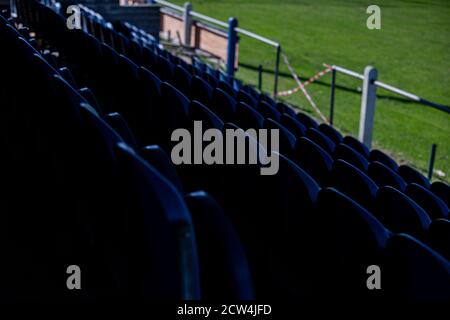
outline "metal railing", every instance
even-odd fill
[[[450,107],[437,103],[427,100],[407,91],[397,88],[393,86],[377,80],[373,81],[375,86],[381,88],[409,99],[416,102],[439,110],[450,114]],[[336,65],[332,65],[331,99],[330,103],[330,107],[334,105],[334,97],[336,73],[337,72],[359,79],[364,81],[364,75],[356,72]],[[331,119],[331,113],[330,116]]]
[[[194,11],[189,10],[188,14],[192,17],[194,17],[204,22],[207,22],[214,25],[219,26],[228,30],[230,36],[230,32],[235,32],[239,34],[243,35],[261,42],[273,47],[276,48],[276,57],[274,75],[274,88],[273,95],[275,99],[278,91],[278,83],[280,62],[281,52],[281,45],[277,42],[242,28],[236,27],[230,29],[230,23],[225,22],[205,15]],[[183,7],[164,0],[153,0],[154,2],[163,6],[179,12],[185,13],[186,8],[191,8],[190,4]],[[235,68],[231,66],[228,66],[228,69]]]

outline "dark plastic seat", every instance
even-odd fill
[[[129,146],[136,150],[137,149],[137,145],[136,140],[133,133],[125,120],[119,113],[111,113],[107,115],[106,115],[104,119],[121,137]]]
[[[202,121],[203,130],[214,128],[222,131],[224,124],[221,119],[205,106],[197,101],[192,101],[189,107],[189,117],[191,121]]]
[[[157,144],[167,151],[172,149],[171,134],[172,136],[173,131],[179,128],[186,128],[189,122],[189,106],[190,102],[188,98],[183,95],[183,94],[170,84],[163,82],[161,85],[161,105],[155,108],[152,108],[152,116],[147,125],[153,127],[152,131],[153,135],[147,144]]]
[[[325,186],[328,182],[333,162],[333,159],[319,146],[310,140],[304,137],[297,138],[294,154],[292,156],[292,160],[297,164],[317,181],[321,186]]]
[[[397,300],[402,299],[407,299],[427,301],[438,300],[442,301],[450,299],[450,264],[441,256],[427,246],[408,235],[404,234],[399,234],[389,238],[386,247],[386,260],[383,273],[385,280],[384,288],[389,295],[389,298]]]
[[[150,91],[149,96],[153,97],[153,99],[157,99],[160,92],[160,89],[162,81],[152,72],[148,69],[144,67],[140,67],[139,73],[140,79],[142,83],[142,89],[145,91]]]
[[[369,158],[370,151],[365,145],[355,138],[351,136],[345,136],[341,142],[350,147],[359,153],[367,159]]]
[[[380,187],[385,186],[391,186],[395,188],[400,191],[404,191],[406,187],[406,183],[397,173],[387,166],[377,161],[374,161],[369,164],[367,172],[368,176]]]
[[[45,52],[47,53],[42,54],[42,56],[53,68],[58,69],[58,63],[55,56],[49,52]]]
[[[398,168],[398,172],[401,177],[408,183],[416,183],[426,188],[429,188],[430,184],[429,180],[423,175],[419,172],[411,167],[407,165],[402,165]]]
[[[213,93],[212,100],[209,106],[212,111],[220,118],[225,122],[234,122],[236,109],[236,101],[228,94],[224,91],[218,88],[214,88]]]
[[[432,221],[430,225],[428,230],[427,243],[435,250],[443,256],[450,262],[450,221],[445,219],[437,219]]]
[[[334,161],[330,179],[330,185],[345,194],[370,211],[372,207],[378,188],[374,181],[366,175],[359,169],[343,160],[338,159]]]
[[[244,85],[242,88],[242,90],[249,94],[251,96],[258,101],[259,101],[259,92],[253,87],[249,85]]]
[[[193,227],[190,214],[183,198],[171,183],[124,144],[118,144],[116,148],[119,181],[123,187],[124,196],[127,200],[127,216],[129,216],[128,224],[133,228],[126,243],[130,245],[135,256],[129,266],[131,272],[135,272],[133,279],[140,279],[135,285],[144,289],[150,296],[171,298],[196,299],[200,298],[200,289],[198,259]]]
[[[191,100],[196,100],[208,106],[211,102],[213,89],[208,83],[198,76],[194,76],[192,79],[191,89],[190,94]]]
[[[202,77],[212,88],[216,88],[218,87],[218,83],[219,81],[216,76],[208,72],[204,72],[202,75]]]
[[[341,144],[337,145],[335,149],[334,156],[335,159],[341,159],[353,165],[364,172],[366,172],[369,164],[367,160],[360,154],[347,145],[341,143]]]
[[[223,210],[215,200],[205,192],[200,191],[188,194],[185,198],[192,216],[198,248],[198,253],[200,261],[200,265],[202,290],[202,299],[209,301],[219,300],[223,301],[227,300],[245,300],[254,299],[253,285],[249,268],[245,252],[238,236],[234,228]]]
[[[279,122],[281,115],[274,107],[273,107],[268,103],[264,101],[260,101],[257,106],[257,110],[264,118],[268,119],[269,118]]]
[[[236,99],[238,102],[242,102],[247,104],[249,106],[256,109],[258,101],[249,94],[242,90],[240,90],[237,94]]]
[[[174,75],[174,68],[175,68],[174,64],[165,58],[161,56],[157,55],[155,61],[155,65],[153,70],[152,71],[154,70],[157,76],[163,81],[169,82],[169,83],[173,81]]]
[[[277,122],[271,119],[265,119],[263,128],[268,130],[270,136],[270,130],[278,130],[279,134],[279,150],[275,150],[289,158],[290,158],[293,153],[296,143],[296,139],[294,135],[286,128]]]
[[[262,115],[250,106],[243,102],[238,102],[236,106],[236,117],[235,121],[237,125],[245,130],[250,129],[260,129],[263,127],[264,119]]]
[[[323,149],[330,155],[333,155],[335,150],[336,146],[332,140],[316,129],[312,128],[308,128],[305,133],[305,137],[309,139],[318,145]]]
[[[184,194],[184,190],[181,182],[178,176],[176,169],[173,164],[170,158],[167,154],[163,149],[156,145],[150,145],[152,146],[147,146],[141,149],[140,153],[141,157],[157,170],[160,174],[170,181],[177,189],[181,194]]]
[[[415,183],[410,183],[406,188],[405,193],[427,212],[431,219],[437,219],[441,218],[448,219],[449,215],[449,209],[445,203],[440,198],[433,194],[430,190],[425,188],[422,186]]]
[[[450,187],[449,185],[439,181],[436,181],[432,183],[430,187],[431,191],[435,194],[446,203],[449,208],[450,208]]]
[[[144,67],[149,70],[154,70],[156,62],[156,55],[152,50],[147,47],[143,46],[142,49],[142,67]]]
[[[274,108],[276,107],[276,102],[270,97],[266,94],[264,93],[260,93],[259,96],[259,102],[265,102],[269,105]]]
[[[421,239],[424,238],[431,221],[427,213],[410,198],[401,192],[394,188],[387,186],[379,189],[376,197],[376,201],[373,212],[380,221],[389,229],[394,232],[399,233],[401,232],[410,234]]]
[[[317,129],[319,125],[318,124],[316,120],[302,112],[300,112],[296,114],[296,119],[300,121],[305,127],[310,128],[315,128]]]
[[[318,130],[324,134],[333,141],[336,145],[341,143],[343,139],[343,137],[340,132],[339,133],[336,129],[329,125],[324,123],[323,123],[319,125]]]
[[[382,261],[382,251],[390,235],[389,231],[371,214],[349,197],[332,188],[326,188],[319,192],[317,207],[317,211],[307,229],[314,235],[310,244],[312,253],[310,265],[310,282],[317,297],[332,297],[341,299],[345,297],[351,297],[360,299],[364,297],[376,297],[378,293],[374,290],[367,290],[366,282],[360,279],[367,279],[366,268],[372,264],[381,265]],[[334,270],[340,274],[338,278],[327,272],[327,261],[334,261],[333,266]]]
[[[230,84],[224,81],[221,80],[220,79],[217,87],[219,88],[231,96],[231,97],[236,98],[236,93],[233,88]]]
[[[276,107],[277,110],[282,114],[286,114],[294,118],[296,117],[296,111],[289,105],[285,103],[281,102],[277,102]]]
[[[396,162],[390,157],[386,154],[379,150],[374,149],[370,151],[369,157],[369,161],[374,162],[372,161],[377,161],[382,163],[387,166],[393,170],[397,172],[398,168],[398,166]]]
[[[103,115],[103,112],[93,92],[88,88],[85,87],[78,90],[80,94],[89,104],[92,107],[96,110],[98,114]]]
[[[182,92],[187,96],[191,95],[190,89],[191,91],[192,76],[182,67],[178,65],[174,67],[174,74],[173,83],[176,88]]]
[[[279,155],[279,170],[275,175],[263,176],[259,180],[261,185],[255,210],[251,215],[246,214],[250,218],[248,227],[255,230],[256,234],[253,240],[256,247],[254,251],[258,252],[258,258],[252,261],[257,264],[257,269],[263,272],[257,272],[258,288],[263,291],[262,296],[275,298],[276,294],[273,289],[285,288],[286,296],[291,297],[304,294],[306,290],[301,285],[304,274],[304,261],[300,259],[293,253],[297,250],[303,251],[307,246],[307,242],[303,240],[306,235],[305,229],[310,217],[315,214],[314,208],[320,187],[312,177],[294,163],[282,155]],[[270,279],[266,277],[273,273],[285,275],[279,279]]]
[[[302,124],[295,118],[289,115],[290,114],[283,113],[281,116],[280,120],[281,124],[287,128],[296,138],[299,138],[305,136],[305,135],[307,128]]]

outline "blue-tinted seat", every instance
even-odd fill
[[[203,130],[214,128],[222,131],[224,124],[221,119],[217,116],[210,110],[204,105],[197,101],[192,101],[189,107],[189,117],[191,121],[202,121],[202,126]]]
[[[429,188],[430,184],[429,180],[423,175],[419,172],[411,167],[407,165],[402,165],[398,168],[398,172],[401,177],[408,183],[416,183],[426,188]]]
[[[257,263],[258,269],[263,272],[258,273],[259,287],[263,292],[262,296],[275,298],[277,291],[284,287],[286,297],[293,297],[305,294],[307,289],[302,286],[305,274],[304,263],[294,252],[306,250],[308,245],[306,227],[310,218],[315,215],[314,208],[320,187],[312,177],[294,163],[282,155],[279,155],[279,170],[275,175],[263,176],[259,179],[261,186],[255,212],[250,215],[249,224],[253,219],[253,227],[256,233],[254,246],[257,246],[258,258],[253,261]],[[263,282],[268,282],[266,286]]]
[[[193,76],[192,81],[190,95],[191,100],[196,100],[204,104],[209,105],[211,102],[212,97],[213,89],[207,82],[198,76]]]
[[[211,110],[225,122],[233,122],[235,118],[236,106],[236,102],[233,97],[232,98],[229,94],[218,88],[213,89],[213,94],[211,102],[209,106]]]
[[[419,238],[423,239],[427,231],[431,221],[427,213],[410,198],[396,189],[389,186],[379,188],[376,198],[375,206],[373,211],[377,218],[390,230],[397,233],[402,232],[407,233]]]
[[[253,284],[245,252],[236,231],[223,210],[215,200],[205,192],[200,191],[187,194],[185,199],[191,213],[195,231],[198,248],[198,253],[200,262],[202,298],[208,301],[217,299],[222,300],[243,300],[254,299]]]
[[[449,209],[445,203],[445,202],[435,195],[428,189],[427,189],[422,186],[415,183],[410,183],[406,188],[405,193],[427,212],[431,219],[436,219],[443,218],[447,219],[449,216]]]
[[[192,76],[182,67],[178,65],[174,67],[174,74],[173,83],[176,88],[182,92],[187,96],[191,95],[190,94],[192,80]]]
[[[216,76],[208,72],[204,72],[202,75],[202,78],[213,88],[217,88],[218,86],[218,81],[219,81]]]
[[[432,221],[428,229],[427,242],[431,247],[443,256],[450,261],[450,221],[446,219],[437,219]]]
[[[129,237],[126,242],[130,250],[130,263],[128,267],[131,276],[130,281],[134,280],[133,287],[149,296],[162,298],[183,299],[200,299],[200,288],[197,249],[191,217],[183,198],[172,184],[147,163],[124,144],[118,144],[116,148],[117,166],[118,175],[128,207],[127,211],[129,232]]]
[[[427,301],[438,300],[442,301],[450,299],[450,264],[441,256],[427,246],[408,235],[404,234],[399,234],[389,238],[386,246],[385,261],[383,270],[384,278],[384,289],[389,294],[389,298],[397,301],[400,299],[407,299]]]
[[[104,119],[121,137],[123,140],[125,142],[131,147],[136,150],[137,149],[137,145],[136,140],[133,133],[126,122],[124,118],[118,113],[111,113],[107,115],[106,115]]]
[[[146,144],[158,144],[165,150],[171,150],[171,136],[173,131],[179,128],[186,128],[189,120],[188,116],[189,112],[189,107],[190,101],[183,94],[170,84],[163,82],[161,85],[161,105],[154,108],[152,108],[152,117],[148,122],[148,126],[151,126],[153,135]]]
[[[78,87],[77,85],[74,77],[70,71],[67,67],[63,67],[58,69],[58,72],[73,88],[77,89]]]
[[[155,59],[155,63],[154,68],[152,71],[154,70],[156,74],[162,81],[171,82],[173,81],[174,75],[174,68],[175,68],[174,64],[167,59],[159,55],[157,55]]]
[[[316,120],[302,112],[300,112],[296,114],[297,121],[298,119],[305,127],[310,128],[318,128],[318,124]]]
[[[170,158],[167,154],[163,149],[156,145],[150,145],[152,146],[147,146],[141,149],[140,152],[141,157],[157,170],[160,174],[170,181],[177,189],[182,195],[184,191],[181,181],[178,176],[176,169],[173,164]]]
[[[369,164],[367,172],[368,176],[380,187],[385,186],[392,186],[400,191],[404,191],[406,187],[406,183],[397,173],[387,166],[378,161],[374,161]]]
[[[255,99],[258,101],[259,101],[259,92],[254,88],[248,85],[244,85],[242,89],[242,90],[246,92],[250,95]]]
[[[341,159],[353,165],[359,169],[365,172],[367,171],[369,163],[368,162],[363,156],[354,150],[350,147],[346,145],[341,143],[335,148],[334,157],[336,159]]]
[[[242,102],[245,103],[251,107],[256,109],[258,101],[249,94],[242,90],[240,90],[237,94],[236,99],[238,102]]]
[[[259,102],[265,102],[269,105],[274,108],[276,107],[276,102],[270,97],[266,94],[264,93],[260,93],[259,96]]]
[[[450,187],[449,185],[439,181],[436,181],[431,184],[430,188],[432,192],[442,199],[447,205],[450,209]]]
[[[142,61],[142,66],[149,70],[153,70],[155,69],[156,59],[156,55],[152,50],[147,47],[143,46],[142,48],[142,52],[143,58],[142,56],[143,63]]]
[[[296,138],[299,138],[305,136],[305,135],[307,128],[302,124],[295,118],[289,115],[290,114],[283,113],[281,116],[280,120],[281,124],[291,131],[292,135],[293,133]]]
[[[96,110],[98,114],[103,115],[103,112],[93,92],[88,88],[85,87],[78,90],[81,96]]]
[[[340,132],[339,133],[336,129],[329,125],[324,123],[323,123],[319,125],[318,130],[324,134],[333,141],[336,145],[342,142],[343,138],[343,137]]]
[[[221,89],[232,97],[235,98],[236,98],[236,93],[233,88],[230,84],[222,80],[220,80],[217,87]]]
[[[237,125],[245,130],[252,128],[253,129],[259,129],[263,127],[264,119],[260,113],[255,109],[243,102],[238,102],[236,106],[236,117],[235,121]]]
[[[330,185],[348,196],[367,209],[371,210],[378,188],[374,181],[366,175],[360,170],[354,166],[342,160],[339,159],[334,161],[330,179]]]
[[[263,127],[268,130],[268,137],[270,137],[270,130],[278,130],[279,134],[279,150],[275,150],[278,152],[289,158],[290,158],[293,153],[294,147],[295,149],[296,140],[295,136],[286,128],[277,122],[271,119],[265,119]]]
[[[277,102],[276,107],[277,110],[282,114],[284,113],[290,116],[295,118],[296,114],[296,111],[289,105],[285,103],[281,102]]]
[[[257,106],[257,110],[265,119],[270,118],[276,121],[279,121],[281,116],[281,114],[273,107],[268,103],[264,101],[260,101]]]
[[[311,127],[307,129],[305,133],[305,137],[306,137],[318,145],[331,155],[333,155],[335,150],[336,146],[332,140],[316,129]]]
[[[142,90],[145,92],[149,92],[148,96],[154,100],[158,100],[160,92],[160,89],[162,81],[152,72],[148,69],[144,67],[140,67],[139,72]]]
[[[351,136],[345,136],[341,142],[350,147],[368,159],[369,157],[370,151],[365,145],[355,138]]]
[[[367,290],[366,282],[360,279],[367,279],[366,269],[371,264],[382,265],[382,251],[390,235],[389,231],[371,214],[349,197],[332,188],[321,189],[318,196],[317,211],[311,223],[307,228],[313,233],[310,244],[312,252],[312,262],[303,262],[310,264],[311,271],[309,277],[314,276],[309,280],[317,297],[334,297],[335,300],[338,294],[340,298],[351,297],[360,299],[364,297],[376,297],[378,293],[374,290]],[[338,278],[327,272],[330,261],[334,261],[332,266],[339,276]]]
[[[294,154],[292,156],[292,160],[297,164],[310,175],[322,186],[324,186],[328,183],[329,175],[331,171],[333,160],[322,148],[310,140],[304,137],[297,138]]]
[[[369,157],[369,161],[374,162],[372,161],[376,161],[380,162],[389,167],[393,170],[397,172],[398,168],[398,166],[396,162],[390,157],[386,154],[379,150],[374,149],[370,151]]]

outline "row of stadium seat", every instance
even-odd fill
[[[56,267],[77,260],[88,273],[86,297],[133,294],[161,298],[241,299],[287,297],[387,297],[449,298],[449,256],[448,186],[439,182],[431,183],[410,166],[399,166],[380,150],[370,150],[350,136],[344,137],[331,126],[318,123],[313,119],[197,61],[191,64],[175,57],[155,43],[139,43],[110,29],[109,44],[102,43],[104,32],[90,34],[80,30],[67,30],[65,18],[36,1],[19,1],[19,21],[31,28],[14,28],[14,21],[1,20],[0,39],[7,49],[1,58],[6,77],[2,79],[2,104],[6,106],[4,133],[8,169],[6,182],[10,189],[5,197],[9,203],[4,245],[13,263],[3,267],[11,277],[3,288],[20,294],[41,295],[26,288],[26,284],[40,281],[48,296],[64,294]],[[259,176],[260,165],[212,166],[173,166],[168,155],[172,146],[170,135],[175,128],[191,128],[193,120],[202,120],[205,127],[223,130],[229,128],[280,129],[280,170],[276,176]],[[366,290],[366,268],[373,264],[380,264],[386,284],[381,292]],[[24,259],[36,268],[18,287],[16,282],[22,270],[14,265]],[[29,39],[29,30],[36,32],[36,39]],[[37,212],[46,212],[45,217],[32,215]],[[246,136],[247,143],[258,145]]]

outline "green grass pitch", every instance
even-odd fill
[[[411,1],[393,0],[364,1],[356,0],[192,0],[193,10],[225,21],[232,16],[238,18],[239,26],[279,42],[297,73],[304,79],[323,69],[322,63],[336,64],[362,73],[365,65],[374,65],[379,71],[379,80],[416,94],[426,99],[450,106],[450,0]],[[435,171],[440,170],[446,175],[440,179],[450,182],[450,116],[440,111],[404,100],[382,89],[378,89],[374,134],[374,146],[391,154],[401,163],[409,163],[423,172],[427,170],[430,149],[433,142],[438,144]],[[257,68],[260,63],[264,68],[263,89],[269,93],[273,91],[273,72],[275,61],[275,49],[241,35],[239,50],[239,69],[236,76],[255,85],[257,81]],[[361,81],[338,73],[335,106],[335,126],[344,133],[357,136],[359,120]],[[307,89],[319,108],[328,116],[329,111],[330,75],[326,75]],[[381,30],[369,30],[366,26],[367,14],[366,9],[371,3],[381,7]],[[315,116],[306,99],[300,92],[286,98],[286,101]],[[296,86],[282,62],[279,90],[286,90]],[[176,0],[177,5],[185,1]],[[435,173],[434,179],[439,178]]]

